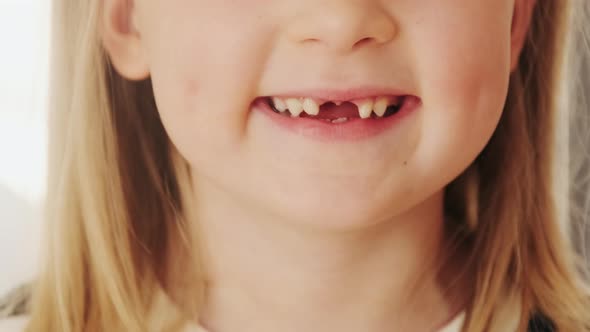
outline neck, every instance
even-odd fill
[[[442,193],[435,195],[420,205],[394,218],[350,231],[318,231],[265,219],[233,201],[222,193],[207,189],[207,196],[199,197],[198,220],[201,248],[206,254],[207,298],[200,322],[212,332],[328,331],[392,331],[394,325],[397,331],[432,331],[453,316],[458,308],[446,296],[438,275],[443,242]]]

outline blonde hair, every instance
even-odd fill
[[[179,240],[187,250],[193,245],[185,234],[190,212],[183,200],[190,195],[188,166],[170,142],[159,120],[150,81],[127,82],[113,70],[101,45],[99,29],[100,1],[54,0],[54,17],[50,130],[50,153],[47,204],[47,225],[42,268],[35,284],[29,331],[152,331],[149,320],[158,292],[166,286],[167,253],[172,243]],[[454,223],[450,225],[457,237],[473,254],[465,268],[474,273],[475,278],[465,331],[474,332],[487,331],[501,304],[501,293],[507,289],[519,295],[522,305],[521,330],[533,313],[543,313],[561,331],[579,332],[589,328],[588,294],[578,273],[573,249],[559,223],[558,204],[567,204],[555,196],[554,183],[555,128],[557,112],[556,92],[561,76],[564,40],[570,20],[569,1],[540,0],[537,4],[530,33],[517,71],[512,75],[508,99],[502,119],[488,146],[463,175],[448,186],[445,206]],[[204,284],[196,284],[197,301],[184,304],[183,311],[196,316],[204,291]],[[199,272],[198,259],[191,260],[195,273]]]

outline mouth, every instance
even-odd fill
[[[288,118],[306,118],[335,124],[339,124],[358,119],[362,119],[366,120],[371,119],[376,120],[388,118],[397,114],[404,106],[410,96],[404,95],[397,96],[391,95],[350,100],[338,100],[334,101],[328,100],[324,100],[308,97],[266,97],[262,98],[262,102],[266,103],[270,108],[274,112]]]
[[[320,90],[304,92],[300,94],[276,96],[269,95],[256,98],[253,104],[253,110],[258,111],[254,114],[263,114],[278,129],[321,142],[331,143],[340,142],[351,142],[365,140],[370,138],[385,137],[382,142],[388,142],[387,138],[402,132],[410,126],[414,114],[421,109],[422,99],[416,96],[386,89],[368,89],[358,88],[353,90]]]

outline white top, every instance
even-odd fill
[[[465,318],[465,312],[462,312],[448,324],[438,331],[441,332],[460,332],[464,324]]]

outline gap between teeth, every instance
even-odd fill
[[[298,117],[304,112],[310,115],[317,116],[319,113],[321,104],[312,98],[289,98],[285,99],[276,97],[272,97],[272,101],[275,108],[282,113],[289,111],[292,117]],[[356,105],[359,112],[360,118],[366,119],[370,117],[373,112],[379,117],[383,117],[388,107],[393,104],[399,102],[399,99],[395,99],[391,97],[379,97],[352,101],[352,103]],[[336,105],[341,105],[343,102],[335,102]],[[337,120],[344,119],[349,120],[346,118],[335,119]]]

